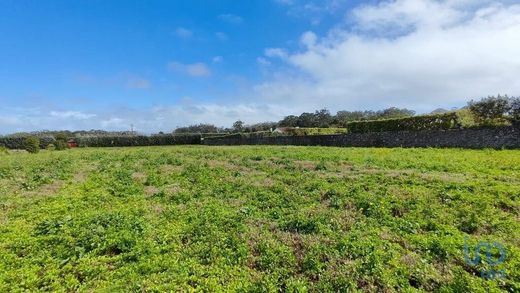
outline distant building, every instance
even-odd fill
[[[287,133],[291,132],[292,129],[298,128],[300,127],[278,127],[272,132],[279,133]]]
[[[69,139],[67,143],[69,148],[76,148],[78,147],[78,143],[73,139]]]

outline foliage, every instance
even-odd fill
[[[64,150],[68,148],[68,144],[66,140],[58,139],[57,139],[54,144],[55,145],[55,149],[58,150]]]
[[[184,144],[200,144],[201,138],[201,134],[166,134],[162,135],[142,136],[109,136],[87,137],[83,137],[76,139],[80,147],[112,147],[135,146],[171,145]]]
[[[391,292],[517,292],[520,288],[520,224],[518,220],[520,155],[518,150],[401,149],[264,146],[216,147],[194,146],[110,149],[79,149],[73,152],[45,152],[35,155],[18,152],[0,159],[0,292],[42,291],[133,292],[195,291],[212,292],[342,292],[346,291]],[[506,272],[501,280],[484,280],[479,271],[492,268],[484,259],[474,267],[464,261],[465,237],[472,252],[479,241],[498,242],[508,251],[505,261],[494,268]]]
[[[68,148],[68,141],[69,137],[67,134],[67,133],[62,132],[57,134],[56,133],[54,145],[56,150],[64,150]]]
[[[249,125],[245,125],[243,128],[243,131],[246,132],[253,132],[266,131],[270,131],[274,130],[277,126],[277,122],[262,122],[260,123],[253,124]]]
[[[347,123],[348,132],[357,133],[392,131],[408,131],[431,130],[444,130],[448,129],[459,128],[462,126],[459,120],[459,116],[454,111],[449,113],[436,115],[416,116],[407,118],[383,120],[351,122]]]
[[[518,98],[512,98],[511,101],[511,105],[509,113],[512,118],[513,119],[519,121],[520,119],[520,97],[516,97]]]
[[[475,117],[478,123],[485,125],[501,125],[506,124],[507,120],[505,116],[511,109],[510,98],[506,96],[502,96],[498,95],[497,97],[490,96],[490,97],[481,99],[480,101],[473,101],[473,100],[468,103],[468,107]]]
[[[40,149],[40,139],[37,137],[33,136],[29,136],[24,139],[24,149],[30,153],[38,153]]]
[[[0,155],[2,155],[9,154],[8,150],[5,146],[1,145],[0,146]]]
[[[464,108],[457,111],[456,112],[458,119],[459,122],[463,128],[468,128],[475,127],[479,126],[479,125],[473,113],[467,108]]]
[[[211,124],[196,124],[198,125],[193,125],[185,127],[180,127],[176,129],[175,129],[174,133],[179,134],[183,134],[204,133],[214,133],[223,132],[223,130]]]
[[[1,137],[0,138],[0,145],[2,145],[9,149],[25,149],[25,139],[30,136],[32,136],[27,134],[22,136],[20,135],[12,135]],[[55,142],[55,141],[54,137],[50,137],[44,136],[45,137],[34,136],[41,140],[40,141],[40,148],[46,148],[47,145]]]
[[[236,132],[240,132],[242,131],[244,126],[244,122],[243,122],[239,120],[234,122],[232,128],[233,126],[233,131]]]
[[[46,150],[51,151],[52,151],[56,150],[56,146],[53,144],[48,144],[46,148]]]
[[[347,129],[345,128],[288,128],[284,129],[284,134],[287,135],[301,136],[314,135],[326,135],[339,134],[343,134],[347,133]]]
[[[392,107],[378,111],[338,111],[334,116],[326,109],[317,110],[313,113],[303,113],[299,116],[290,115],[278,122],[278,126],[282,127],[323,128],[337,126],[344,127],[347,122],[369,120],[376,120],[408,117],[412,116],[416,113],[411,110]]]
[[[343,134],[347,133],[347,129],[343,128],[284,128],[279,132],[264,131],[252,132],[248,132],[238,133],[226,135],[217,135],[206,138],[210,139],[213,137],[240,138],[262,138],[267,137],[290,136],[301,136],[324,135]]]

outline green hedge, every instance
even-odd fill
[[[186,134],[179,135],[165,134],[163,135],[141,136],[143,135],[135,136],[103,136],[81,137],[75,139],[80,147],[115,147],[138,146],[170,145],[199,144],[201,143],[201,134]]]
[[[298,136],[319,135],[326,135],[341,134],[345,134],[348,132],[346,128],[288,128],[290,129],[286,129],[286,133],[290,135]]]
[[[0,146],[4,146],[9,149],[25,149],[25,139],[29,136],[8,136],[4,137],[0,137]],[[38,137],[40,140],[40,147],[41,149],[45,149],[49,144],[53,144],[56,142],[55,141],[54,137]]]
[[[266,137],[289,136],[301,136],[324,135],[339,134],[343,134],[347,133],[347,128],[287,128],[282,132],[261,131],[257,132],[247,132],[231,134],[214,136],[209,136],[205,138],[223,137],[230,138],[261,138]]]
[[[347,123],[347,128],[349,132],[354,133],[380,132],[389,131],[409,131],[432,130],[443,130],[461,128],[462,125],[456,112],[451,112],[443,114],[422,116],[417,116],[405,118],[384,120],[364,121],[351,122]]]

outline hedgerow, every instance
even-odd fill
[[[25,147],[25,143],[24,145],[25,139],[29,136],[16,136],[14,137],[10,136],[6,136],[4,137],[0,137],[0,145],[4,146],[8,149],[24,149]],[[54,137],[38,137],[40,141],[39,144],[40,149],[43,149],[47,147],[47,145],[56,143]]]
[[[201,134],[183,134],[181,135],[165,134],[163,135],[158,135],[146,136],[142,135],[136,136],[103,136],[81,137],[76,139],[76,141],[80,147],[115,147],[138,146],[171,145],[194,144],[200,144],[201,138]]]
[[[349,132],[354,133],[379,132],[390,131],[409,131],[432,130],[445,130],[459,128],[463,127],[456,112],[451,112],[443,114],[433,115],[417,116],[405,118],[384,120],[364,121],[353,122],[347,123],[347,128]]]
[[[24,139],[24,149],[30,153],[38,153],[40,149],[40,139],[34,136],[29,136]]]

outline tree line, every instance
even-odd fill
[[[367,121],[405,118],[415,116],[416,112],[412,110],[404,108],[392,107],[377,111],[368,110],[362,111],[339,111],[333,115],[329,110],[325,109],[317,110],[313,112],[305,112],[298,115],[290,115],[277,122],[264,122],[247,125],[243,122],[239,120],[234,123],[231,128],[218,127],[211,124],[200,124],[177,128],[173,133],[227,133],[250,132],[268,131],[280,127],[321,128],[340,127],[346,127],[347,123],[358,121]],[[446,110],[440,107],[429,114],[440,114],[455,111],[464,111],[469,113],[477,125],[502,125],[510,120],[520,120],[520,98],[499,95],[480,99],[477,101],[471,100],[466,106],[459,109]]]

